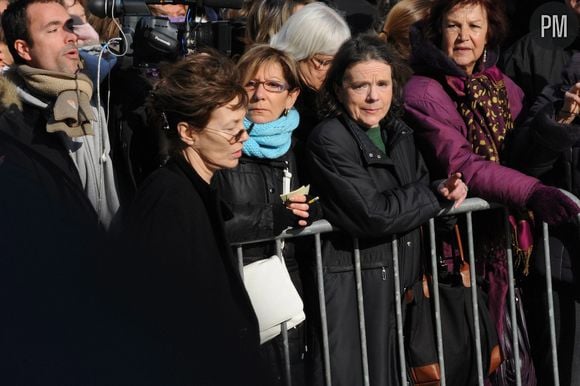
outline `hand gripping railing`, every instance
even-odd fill
[[[280,243],[284,239],[307,236],[314,236],[315,242],[318,295],[321,319],[324,369],[324,379],[327,386],[331,386],[330,356],[324,287],[324,279],[321,246],[321,234],[339,230],[324,220],[320,220],[305,228],[288,230],[273,239],[254,240],[236,244],[240,269],[243,273],[242,251],[243,245],[275,240],[280,257]],[[438,283],[438,259],[436,254],[435,223],[433,217],[429,222],[430,247],[437,344],[440,370],[442,375],[441,385],[446,386],[441,319],[441,313]],[[466,214],[470,271],[470,277],[475,278],[475,264],[472,213],[502,207],[479,198],[469,198],[458,208],[444,208],[435,217]],[[554,315],[548,225],[543,223],[543,239],[545,255],[547,293],[554,380],[554,385],[559,386],[558,365]],[[513,328],[512,345],[514,350],[515,368],[520,369],[516,305],[514,282],[513,262],[510,226],[508,222],[507,212],[505,208],[506,249],[508,269],[508,292],[510,303],[510,317]],[[406,366],[402,318],[401,298],[397,238],[394,234],[392,240],[393,263],[398,343],[401,378],[407,384],[407,370]],[[355,274],[361,343],[363,385],[370,386],[366,346],[366,338],[360,257],[360,251],[358,247],[358,240],[354,239]],[[482,362],[477,285],[472,285],[471,289],[478,381],[479,386],[484,386],[484,375]],[[287,334],[284,323],[282,327],[285,353],[286,385],[291,386],[290,369]],[[516,370],[516,385],[521,386],[521,374]],[[580,200],[568,192],[564,192],[579,205]],[[580,213],[577,219],[580,225]],[[472,283],[477,283],[473,278]]]

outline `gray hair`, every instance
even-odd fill
[[[329,55],[334,55],[338,50],[344,41],[348,40],[351,36],[349,27],[344,19],[334,10],[322,2],[315,2],[305,6],[291,16],[283,25],[279,32],[274,35],[271,40],[270,45],[289,54],[297,61],[309,58],[318,53]]]

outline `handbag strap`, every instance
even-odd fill
[[[455,223],[454,228],[460,259],[460,274],[464,287],[468,288],[471,287],[470,267],[468,262],[465,260],[463,247],[461,235],[459,230],[459,226]]]

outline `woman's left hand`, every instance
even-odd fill
[[[441,196],[451,201],[455,201],[453,208],[458,208],[463,202],[467,198],[468,189],[467,185],[461,180],[462,174],[457,171],[448,178],[440,183],[437,189]]]

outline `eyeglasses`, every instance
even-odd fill
[[[248,91],[253,91],[257,89],[261,85],[263,85],[264,89],[267,91],[275,93],[281,93],[284,91],[290,89],[288,84],[275,81],[271,80],[260,81],[256,80],[249,80],[243,87]]]
[[[241,129],[235,134],[229,134],[226,132],[222,130],[215,129],[208,127],[204,127],[204,131],[214,132],[227,139],[228,143],[232,145],[240,141],[240,140],[246,131],[245,127]]]
[[[330,56],[325,57],[327,58],[316,57],[318,56],[312,56],[311,58],[310,56],[310,61],[314,64],[315,68],[319,70],[325,69],[329,67],[334,59],[334,57]]]

